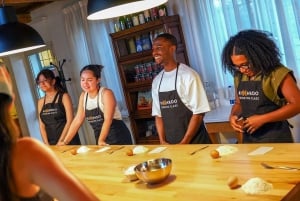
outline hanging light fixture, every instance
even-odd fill
[[[88,16],[87,19],[90,20],[95,20],[112,18],[138,12],[152,8],[158,6],[167,2],[169,0],[88,0],[88,4],[87,8],[88,12]]]
[[[34,49],[45,46],[44,42],[38,32],[28,25],[18,22],[15,10],[12,6],[1,6],[0,9],[0,57],[22,52]]]

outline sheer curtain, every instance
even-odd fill
[[[183,29],[187,45],[191,67],[195,68],[200,74],[203,81],[212,82],[218,90],[221,97],[224,97],[224,91],[228,86],[233,84],[232,75],[226,74],[222,71],[220,57],[223,46],[230,36],[236,34],[238,31],[246,29],[259,29],[271,32],[275,39],[277,44],[280,48],[282,55],[282,62],[294,71],[295,76],[300,80],[300,33],[299,0],[287,0],[283,1],[271,0],[182,0],[169,0],[168,5],[172,14],[179,14],[181,17]]]
[[[244,29],[261,29],[272,33],[282,53],[282,63],[292,69],[297,79],[300,80],[300,8],[300,0],[188,0],[169,0],[167,6],[170,15],[176,14],[180,15],[181,22],[185,38],[190,64],[201,76],[203,82],[210,82],[218,94],[222,104],[228,104],[225,93],[228,86],[233,84],[233,80],[230,74],[224,74],[222,69],[220,56],[224,45],[227,41],[229,37]],[[126,111],[126,109],[118,72],[110,39],[109,33],[113,32],[113,20],[91,21],[86,21],[86,10],[87,0],[82,0],[64,9],[65,19],[65,25],[69,38],[70,50],[72,50],[76,63],[78,69],[89,63],[99,63],[105,66],[104,71],[104,83],[113,90],[121,108]],[[297,120],[298,127],[300,128],[299,120]]]
[[[104,66],[102,74],[101,84],[113,90],[117,100],[120,108],[123,115],[128,115],[121,85],[112,47],[110,39],[109,33],[113,32],[112,24],[112,20],[96,21],[89,21],[86,19],[87,15],[87,0],[82,0],[84,1],[79,1],[63,9],[65,23],[65,27],[68,37],[68,43],[72,52],[73,56],[75,60],[75,67],[79,72],[82,67],[89,64],[100,64]]]

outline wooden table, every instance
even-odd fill
[[[51,147],[67,168],[86,184],[101,200],[114,201],[127,201],[144,200],[142,201],[165,200],[179,201],[186,200],[215,200],[219,201],[232,200],[255,201],[259,200],[274,201],[279,200],[293,188],[296,183],[300,181],[300,171],[295,171],[275,169],[264,169],[259,163],[264,162],[274,165],[283,165],[300,167],[300,158],[299,156],[300,144],[295,143],[291,144],[237,144],[229,145],[239,148],[236,153],[216,159],[210,158],[210,152],[222,145],[213,144],[193,155],[188,153],[206,145],[166,145],[167,149],[160,153],[152,154],[147,153],[130,156],[125,155],[127,150],[135,145],[128,145],[123,148],[111,154],[104,152],[94,152],[101,147],[93,146],[89,146],[90,150],[87,153],[72,155],[69,150],[72,146]],[[171,174],[163,183],[155,185],[148,185],[140,181],[129,182],[123,174],[123,170],[130,166],[151,159],[158,158],[163,157],[172,159],[173,163]],[[260,195],[248,195],[240,188],[231,191],[227,185],[227,180],[229,176],[238,176],[240,184],[244,184],[248,179],[255,177],[259,177],[273,184],[274,189]],[[248,153],[261,146],[270,146],[275,147],[271,151],[263,155],[249,156]],[[161,145],[145,145],[149,151]],[[111,146],[113,149],[117,146]]]

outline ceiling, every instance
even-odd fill
[[[27,23],[31,21],[30,12],[47,4],[51,3],[55,1],[63,1],[61,0],[0,0],[1,4],[7,6],[13,6],[15,9],[17,14],[18,20],[18,21],[23,23]]]

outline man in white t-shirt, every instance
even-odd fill
[[[196,71],[184,64],[177,62],[175,58],[177,44],[177,40],[173,35],[166,33],[157,36],[153,42],[153,53],[152,53],[156,63],[163,66],[163,70],[154,78],[152,85],[152,97],[153,101],[152,108],[152,116],[155,116],[155,122],[161,144],[182,144],[211,143],[203,121],[204,115],[206,112],[210,111],[208,100],[199,75]]]

